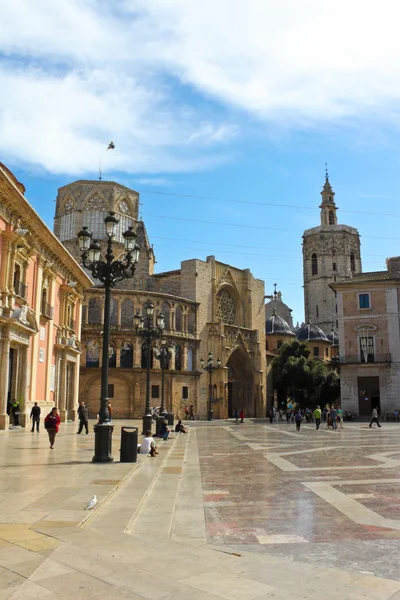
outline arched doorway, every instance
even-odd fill
[[[243,409],[245,416],[250,417],[256,416],[256,404],[255,391],[253,377],[253,369],[251,361],[244,349],[238,348],[231,355],[227,363],[228,371],[228,416],[233,417],[236,410],[240,411]]]

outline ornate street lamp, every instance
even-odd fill
[[[145,318],[140,315],[139,311],[135,314],[134,319],[135,328],[138,335],[144,340],[146,349],[147,368],[146,385],[146,394],[145,413],[143,417],[143,434],[152,428],[152,417],[150,409],[150,377],[151,357],[153,342],[154,340],[162,338],[165,325],[164,317],[161,312],[157,317],[156,322],[156,327],[153,326],[154,305],[149,301],[145,307],[146,321],[146,327],[145,324]]]
[[[161,399],[160,416],[164,416],[166,414],[164,396],[164,382],[165,370],[168,369],[169,364],[173,350],[173,345],[166,346],[166,340],[163,340],[161,347],[157,351],[156,359],[160,362],[160,365],[162,373]]]
[[[209,373],[209,401],[208,420],[211,421],[213,420],[212,397],[212,373],[220,368],[221,364],[221,360],[217,358],[216,365],[213,358],[212,351],[210,351],[206,365],[204,359],[201,359],[201,365],[203,369]]]
[[[83,267],[89,270],[95,279],[103,283],[105,292],[101,382],[101,392],[99,416],[99,420],[94,428],[95,434],[95,453],[92,462],[112,462],[113,458],[111,453],[112,447],[112,438],[113,426],[109,424],[108,399],[108,381],[110,334],[110,312],[111,290],[117,282],[134,276],[135,270],[139,257],[139,247],[136,243],[136,235],[131,225],[123,235],[125,250],[124,256],[118,260],[114,260],[113,249],[114,239],[118,222],[113,211],[104,220],[107,239],[107,248],[105,260],[101,260],[101,247],[97,240],[92,240],[92,236],[87,227],[83,227],[81,231],[77,234]]]

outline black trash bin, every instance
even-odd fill
[[[155,435],[156,437],[160,437],[160,433],[161,427],[164,422],[165,418],[162,416],[157,416],[156,421],[156,430]]]
[[[174,424],[174,413],[168,413],[166,416],[167,421],[169,426],[173,426]]]
[[[138,450],[137,451],[138,441],[138,428],[134,427],[121,427],[121,439],[120,458],[120,462],[136,462]]]

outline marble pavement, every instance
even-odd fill
[[[384,424],[381,430],[371,430],[363,423],[353,423],[336,432],[306,424],[298,434],[293,425],[267,423],[260,421],[238,425],[233,422],[192,427],[189,433],[160,444],[160,455],[154,459],[142,457],[137,464],[92,465],[93,433],[77,436],[73,424],[63,425],[53,452],[49,449],[46,434],[19,430],[0,432],[0,600],[30,600],[51,597],[77,600],[110,599],[236,600],[269,599],[400,599],[400,425]],[[100,501],[93,512],[83,510],[94,492]],[[118,456],[120,422],[115,423],[114,454]]]

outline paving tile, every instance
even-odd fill
[[[272,587],[262,583],[241,577],[235,577],[219,571],[212,571],[208,573],[182,579],[179,582],[198,590],[213,594],[220,598],[227,600],[251,600],[267,593],[274,591]]]

